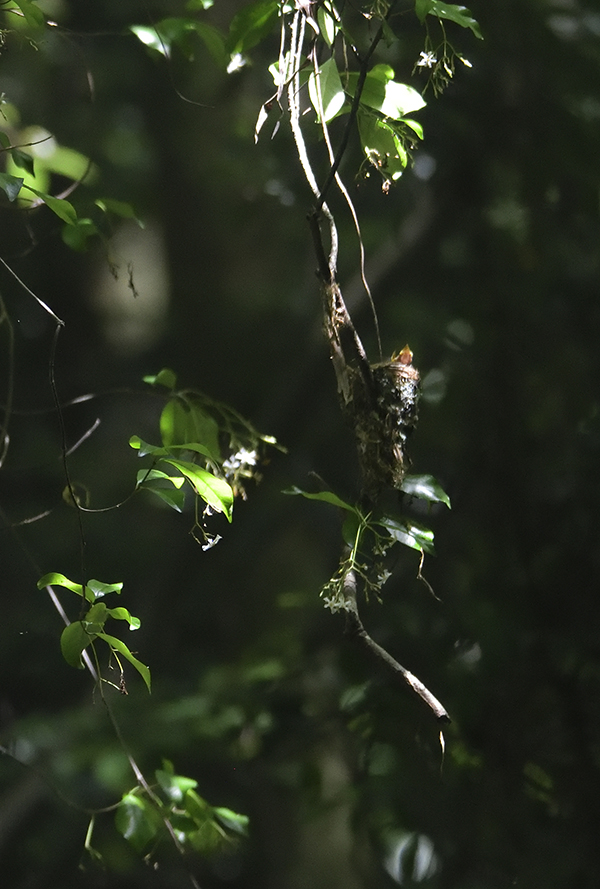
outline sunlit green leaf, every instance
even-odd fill
[[[101,632],[96,636],[108,643],[110,647],[114,649],[131,663],[140,674],[144,681],[149,691],[151,690],[151,680],[149,668],[137,659],[131,652],[127,645],[119,639]]]
[[[75,224],[77,221],[77,215],[73,206],[65,199],[53,197],[28,185],[23,187],[32,192],[37,196],[62,220],[68,224]]]
[[[180,398],[172,398],[165,406],[161,414],[160,423],[161,437],[164,445],[168,448],[173,445],[186,445],[190,443],[199,443],[207,449],[213,460],[218,460],[220,455],[219,440],[219,428],[217,422],[199,405],[193,401]]]
[[[211,451],[204,445],[198,442],[188,442],[184,444],[179,445],[173,444],[169,446],[169,450],[174,451],[183,450],[196,452],[212,460],[214,459]]]
[[[138,852],[142,852],[147,845],[154,839],[163,826],[162,818],[154,806],[148,801],[132,793],[124,795],[117,809],[115,817],[115,824],[118,831]]]
[[[317,21],[322,36],[329,47],[333,44],[338,28],[337,22],[330,11],[323,5],[319,5],[317,12]]]
[[[400,489],[405,493],[417,498],[427,500],[433,502],[441,502],[451,508],[450,499],[446,493],[434,477],[430,475],[409,475],[404,478]]]
[[[216,817],[225,827],[234,832],[246,836],[248,831],[249,817],[239,814],[227,808],[221,807],[214,807],[213,812]]]
[[[328,122],[338,114],[345,102],[345,94],[335,60],[332,56],[320,66],[318,77],[313,70],[309,78],[308,87],[310,99],[319,117],[322,104],[324,121]],[[321,101],[319,103],[319,92]]]
[[[161,386],[173,390],[176,386],[176,375],[174,371],[169,368],[162,368],[157,375],[148,375],[143,377],[143,381],[154,386]]]
[[[99,602],[94,604],[80,621],[84,629],[90,637],[94,637],[104,629],[104,625],[108,617],[108,609],[105,603]]]
[[[168,482],[178,489],[182,487],[185,482],[184,478],[180,476],[173,476],[157,469],[143,469],[138,471],[136,479],[138,485],[143,483],[147,486],[149,482],[162,480]]]
[[[365,155],[371,163],[381,174],[384,178],[395,180],[401,176],[408,162],[407,152],[392,125],[370,112],[359,108],[357,119],[359,134]]]
[[[426,103],[419,92],[406,84],[399,83],[393,80],[394,72],[388,65],[376,65],[367,75],[360,98],[361,103],[374,109],[384,116],[397,120],[402,119],[405,115],[419,110],[424,107]],[[356,73],[349,73],[346,87],[349,94],[354,97],[359,75]]]
[[[141,619],[131,615],[127,609],[123,607],[109,608],[106,615],[114,619],[127,621],[131,630],[139,629],[141,625]]]
[[[179,470],[190,482],[200,497],[217,512],[223,512],[231,523],[234,496],[230,485],[223,479],[217,477],[210,472],[190,462],[168,458],[163,458],[163,462],[169,463]]]
[[[79,596],[83,596],[83,589],[81,584],[75,583],[62,574],[53,572],[44,575],[37,583],[38,589],[42,589],[47,586],[51,586],[55,585],[64,587],[74,592]]]
[[[45,19],[42,10],[34,3],[29,0],[14,0],[15,5],[20,9],[28,25],[33,28],[39,28],[45,26]]]
[[[150,454],[152,455],[159,456],[166,455],[168,452],[166,448],[152,445],[144,441],[139,436],[133,435],[129,441],[129,445],[134,449],[138,449],[140,457],[146,456]]]
[[[418,523],[410,519],[396,519],[390,516],[384,516],[379,522],[388,532],[391,536],[404,545],[419,551],[424,551],[434,555],[434,535],[433,531]]]
[[[160,35],[155,27],[144,25],[131,25],[129,29],[144,45],[162,55],[167,56],[169,47],[165,42],[164,38]]]
[[[212,808],[206,801],[197,794],[192,787],[185,793],[185,809],[197,824],[201,824],[212,818]]]
[[[94,579],[90,579],[87,584],[87,588],[92,591],[96,599],[100,598],[113,592],[119,594],[123,588],[123,583],[107,584]]]
[[[155,772],[156,778],[160,786],[168,798],[171,802],[180,803],[183,799],[186,792],[197,787],[197,781],[184,776],[176,775],[169,769],[162,769]]]
[[[95,636],[86,631],[86,629],[81,621],[75,621],[67,626],[61,633],[60,643],[62,655],[67,663],[72,666],[79,669],[83,669],[84,665],[81,656],[84,649],[94,640]]]
[[[402,122],[405,126],[409,128],[422,140],[424,137],[424,133],[422,125],[418,122],[412,119],[407,118],[403,118]]]
[[[349,511],[353,513],[357,512],[356,508],[344,501],[331,491],[326,491],[314,493],[309,493],[302,490],[295,486],[282,492],[285,494],[292,495],[300,495],[308,499],[326,502]]]
[[[438,0],[416,0],[415,7],[416,14],[421,22],[424,22],[426,15],[432,15],[438,18],[451,21],[461,26],[461,27],[470,29],[477,38],[484,39],[478,23],[472,16],[469,9],[463,6],[459,5],[445,3]]]

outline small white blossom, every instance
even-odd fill
[[[416,66],[417,67],[431,68],[437,63],[437,59],[434,53],[430,51],[421,51],[419,60],[417,61]]]
[[[348,601],[338,595],[336,596],[322,596],[325,607],[327,608],[334,614],[340,611],[346,611],[350,610]]]
[[[228,475],[240,469],[247,467],[256,466],[258,458],[256,450],[252,450],[250,451],[245,448],[241,448],[238,452],[232,455],[223,461],[223,468],[227,476]]]

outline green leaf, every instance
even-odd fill
[[[165,18],[152,27],[144,25],[132,25],[129,29],[142,43],[150,49],[166,57],[170,57],[174,45],[184,54],[188,61],[193,61],[198,37],[202,40],[212,56],[219,65],[224,66],[226,62],[225,41],[218,29],[211,25],[192,18],[178,16]]]
[[[67,626],[61,633],[60,643],[62,655],[67,663],[72,666],[79,669],[83,669],[84,665],[81,656],[82,652],[90,643],[94,641],[95,635],[88,632],[81,621],[75,621]]]
[[[342,537],[345,543],[351,548],[355,545],[361,524],[361,519],[358,512],[352,512],[346,516],[342,525]]]
[[[122,607],[115,607],[117,608],[107,609],[107,616],[114,619],[127,621],[130,627],[130,630],[137,630],[141,625],[141,621],[139,618],[132,616],[126,608]]]
[[[16,167],[23,169],[32,176],[35,176],[34,167],[34,160],[31,155],[17,148],[13,148],[10,152],[10,155]]]
[[[377,168],[384,178],[394,180],[398,179],[402,174],[408,162],[408,155],[399,137],[392,126],[371,112],[359,108],[357,119],[359,134],[365,154],[373,166]]]
[[[131,204],[123,201],[104,198],[106,199],[98,199],[94,202],[104,213],[111,213],[122,218],[131,219],[135,220],[141,228],[143,224],[137,216],[135,211]]]
[[[225,48],[225,40],[223,35],[215,27],[205,23],[199,22],[195,22],[195,31],[203,41],[214,61],[221,66],[225,65],[228,57]]]
[[[204,445],[198,442],[187,442],[189,443],[178,445],[170,445],[169,450],[172,451],[183,450],[196,452],[214,461],[211,451]]]
[[[163,822],[159,813],[153,805],[145,799],[139,797],[133,793],[127,793],[123,797],[117,809],[115,817],[115,824],[118,831],[139,853],[152,841],[163,827]]]
[[[326,491],[315,493],[309,493],[302,490],[295,486],[282,492],[288,495],[300,495],[308,499],[326,502],[351,512],[357,514],[357,508],[344,501],[332,492]]]
[[[424,107],[426,103],[419,92],[406,84],[399,83],[393,80],[394,72],[388,65],[382,64],[376,66],[367,74],[361,95],[360,102],[376,110],[384,116],[400,121],[405,115],[419,110]],[[347,90],[350,95],[354,97],[359,75],[351,72],[348,76]]]
[[[94,637],[104,629],[104,625],[108,617],[108,609],[104,602],[98,602],[91,607],[85,616],[81,620],[82,626],[89,636]]]
[[[28,185],[23,187],[32,192],[36,195],[63,221],[68,224],[74,225],[77,221],[77,215],[75,209],[67,200],[51,196]]]
[[[225,827],[234,832],[235,832],[247,837],[249,820],[248,816],[239,814],[227,808],[221,807],[214,807],[213,812],[216,817]]]
[[[62,586],[74,592],[78,595],[83,597],[83,589],[81,584],[77,584],[67,578],[63,574],[52,572],[44,575],[37,583],[38,589],[42,589],[47,586]]]
[[[185,793],[185,809],[190,816],[198,825],[202,824],[208,820],[211,820],[212,812],[212,807],[191,788]]]
[[[138,39],[142,43],[149,48],[164,56],[168,56],[169,47],[164,38],[160,35],[155,27],[144,25],[130,25],[129,29]]]
[[[441,502],[451,508],[450,498],[448,496],[434,477],[430,475],[409,475],[405,477],[400,489],[405,493],[417,498],[433,502]]]
[[[424,526],[409,519],[396,519],[390,516],[384,516],[378,523],[385,528],[392,537],[402,544],[419,551],[434,554],[434,532]]]
[[[98,228],[92,220],[88,218],[78,218],[74,224],[66,224],[63,228],[61,234],[63,242],[72,249],[79,252],[84,252],[88,249],[89,243],[89,239],[99,234]]]
[[[29,0],[14,0],[15,5],[20,9],[28,25],[33,28],[39,28],[45,26],[45,19],[42,10]]]
[[[172,508],[181,513],[185,503],[185,493],[181,488],[185,483],[185,479],[181,476],[175,476],[169,475],[157,469],[141,470],[137,472],[137,485],[155,494]]]
[[[402,122],[405,126],[410,128],[422,141],[424,137],[424,133],[422,125],[418,122],[414,120],[407,118],[403,118]]]
[[[157,781],[165,794],[170,801],[176,803],[181,803],[187,791],[191,790],[197,787],[197,781],[187,777],[175,775],[171,769],[156,770],[155,774]]]
[[[0,189],[2,189],[6,195],[9,201],[13,202],[18,196],[23,186],[24,180],[23,178],[14,176],[6,173],[0,172]]]
[[[469,28],[478,39],[484,39],[477,20],[472,17],[470,10],[463,6],[452,4],[444,3],[439,0],[416,0],[415,6],[415,10],[419,20],[423,23],[427,14],[432,15],[438,18],[452,21],[464,28]]]
[[[335,60],[332,56],[321,65],[318,77],[313,70],[308,81],[308,87],[310,98],[319,118],[320,118],[319,90],[325,122],[330,122],[339,112],[345,103],[345,94]]]
[[[139,436],[133,435],[129,441],[129,445],[134,449],[138,449],[140,458],[141,457],[149,455],[159,456],[166,455],[168,452],[166,448],[152,445],[144,441]]]
[[[151,690],[151,680],[149,668],[137,659],[131,652],[127,645],[119,639],[101,632],[96,636],[105,641],[109,646],[117,651],[131,663],[140,674],[144,681],[149,691]]]
[[[157,496],[170,507],[178,512],[182,513],[185,503],[185,493],[181,490],[175,490],[157,486],[151,482],[143,485],[143,489],[149,491]],[[186,481],[182,478],[177,479],[183,483]]]
[[[102,598],[103,596],[114,592],[118,594],[123,590],[123,583],[107,584],[94,579],[88,581],[86,589],[90,590],[93,594],[95,599]]]
[[[138,471],[136,479],[138,485],[143,483],[147,486],[149,482],[156,481],[164,481],[168,482],[178,489],[182,487],[186,480],[180,476],[173,476],[157,469],[143,469]]]
[[[219,428],[215,419],[200,406],[192,401],[179,398],[173,398],[165,406],[161,414],[160,423],[161,436],[164,446],[168,448],[174,445],[186,445],[190,443],[199,443],[208,449],[211,459],[218,461],[220,457],[219,436]]]
[[[317,10],[317,21],[322,36],[328,46],[332,46],[339,28],[337,23],[334,17],[328,9],[324,5],[320,5]]]
[[[242,54],[254,46],[268,33],[272,30],[279,17],[279,4],[273,0],[256,0],[244,6],[233,18],[226,41],[227,52],[232,56],[236,54]]]
[[[162,368],[157,375],[148,375],[143,377],[144,382],[150,385],[157,386],[161,386],[169,389],[174,390],[176,386],[176,375],[174,371],[169,368]]]
[[[163,461],[177,468],[190,482],[197,493],[209,505],[218,512],[223,512],[231,523],[234,496],[230,485],[225,481],[193,463],[172,458],[163,458]]]

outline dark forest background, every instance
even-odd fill
[[[153,672],[152,696],[132,671],[128,695],[112,702],[127,746],[150,776],[166,757],[212,803],[250,815],[249,838],[227,851],[190,862],[202,886],[271,889],[364,889],[419,885],[441,889],[595,889],[600,883],[600,540],[600,218],[600,12],[592,0],[510,0],[472,4],[485,41],[455,27],[451,39],[471,62],[418,116],[426,132],[412,166],[386,196],[375,177],[359,177],[360,146],[352,145],[342,166],[362,223],[368,268],[386,355],[409,342],[424,382],[419,425],[410,443],[414,471],[438,477],[453,503],[432,512],[437,554],[423,570],[440,602],[417,581],[418,553],[402,552],[380,603],[369,601],[362,616],[372,635],[431,688],[452,715],[443,767],[437,726],[420,700],[343,636],[344,619],[325,610],[317,592],[337,568],[341,521],[332,507],[281,494],[292,485],[308,488],[313,471],[343,498],[356,497],[358,479],[352,437],[341,416],[321,321],[315,262],[306,217],[311,201],[287,127],[254,143],[255,117],[274,88],[267,68],[278,52],[278,31],[250,52],[249,65],[227,76],[199,40],[191,63],[175,50],[170,61],[149,52],[126,28],[183,12],[178,2],[56,2],[43,7],[62,28],[50,29],[35,50],[24,35],[7,37],[0,55],[0,91],[20,110],[20,127],[43,127],[94,162],[97,176],[71,197],[75,204],[100,195],[132,203],[146,227],[118,220],[108,253],[119,274],[113,277],[101,243],[76,253],[62,243],[60,222],[46,207],[27,215],[6,203],[0,213],[0,256],[67,323],[58,340],[54,375],[62,403],[91,392],[98,398],[63,408],[68,442],[73,444],[99,419],[99,427],[70,457],[71,476],[90,491],[90,507],[109,507],[130,493],[140,461],[127,443],[132,434],[156,442],[161,403],[141,378],[171,366],[181,382],[230,404],[289,449],[271,452],[261,480],[235,508],[233,525],[214,521],[224,540],[205,553],[188,533],[191,521],[140,493],[122,508],[84,518],[89,576],[123,583],[127,606],[142,619],[134,649]],[[104,856],[105,870],[82,849],[89,817],[66,800],[88,809],[112,805],[135,781],[88,673],[73,671],[60,657],[61,620],[36,582],[48,570],[78,578],[80,553],[76,511],[62,499],[61,433],[48,378],[54,322],[3,268],[0,291],[15,330],[15,394],[10,449],[0,475],[1,737],[0,780],[0,872],[7,888],[189,886],[181,861],[166,847],[147,865],[114,829],[112,813],[97,816],[93,844]],[[358,246],[342,203],[335,206],[341,233],[340,281],[360,334],[374,355],[375,332],[358,273]],[[423,89],[427,73],[410,74],[424,42],[415,14],[405,14],[398,42],[382,52],[398,78]],[[241,3],[219,0],[201,18],[225,30]],[[0,328],[2,393],[10,367],[6,327]],[[50,509],[43,520],[11,527]]]

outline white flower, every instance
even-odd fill
[[[250,451],[245,448],[241,448],[238,452],[232,455],[223,461],[223,469],[227,475],[236,471],[237,470],[256,465],[258,457],[256,450],[252,450]]]
[[[437,59],[433,52],[429,51],[427,52],[421,51],[419,59],[416,64],[416,67],[422,67],[431,68],[437,63]]]

